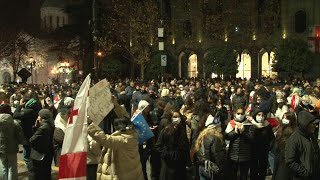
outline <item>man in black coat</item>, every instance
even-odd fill
[[[35,124],[38,114],[39,111],[37,107],[37,100],[36,100],[32,98],[30,100],[30,96],[24,95],[24,99],[21,99],[20,104],[16,109],[13,115],[13,118],[21,121],[21,126],[23,130],[24,135],[27,141],[31,138],[32,134],[32,126]],[[30,153],[31,151],[29,143],[25,145],[23,145],[23,157],[27,167],[29,170]]]
[[[292,179],[299,180],[315,180],[320,178],[320,152],[318,144],[315,135],[315,130],[320,120],[318,119],[310,113],[306,111],[301,111],[298,115],[298,121],[299,127],[289,138],[285,148],[285,160],[286,164],[293,173],[294,178]]]
[[[51,166],[53,158],[53,145],[52,141],[53,141],[54,126],[52,114],[50,110],[46,109],[41,109],[39,115],[35,124],[34,129],[35,132],[30,139],[31,153],[30,158],[30,162],[29,179],[34,180],[51,179]]]

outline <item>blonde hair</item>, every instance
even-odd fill
[[[199,151],[203,142],[203,139],[208,136],[213,136],[218,137],[216,138],[222,142],[223,142],[223,137],[222,133],[218,131],[218,128],[219,126],[212,128],[207,128],[202,131],[198,137],[195,144],[194,150],[197,152]]]

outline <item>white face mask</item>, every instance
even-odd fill
[[[174,125],[178,125],[181,121],[181,118],[179,117],[175,118],[172,118],[172,122]]]
[[[282,118],[282,124],[288,125],[290,122],[289,120],[284,118],[283,120]]]
[[[231,91],[232,92],[234,92],[236,90],[232,88]]]
[[[235,119],[236,121],[241,122],[244,118],[246,116],[239,114],[237,114]]]
[[[256,120],[259,124],[260,123],[264,121],[264,117],[260,116],[256,116]]]
[[[277,103],[282,103],[283,101],[283,99],[279,99],[281,98],[277,99]]]

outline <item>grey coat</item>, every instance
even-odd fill
[[[20,125],[16,122],[10,114],[0,114],[0,154],[7,154],[18,153],[19,149],[18,145],[23,143],[24,142],[24,138],[22,129]]]

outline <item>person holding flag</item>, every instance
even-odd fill
[[[124,117],[125,118],[119,118],[114,120],[115,132],[110,135],[104,133],[99,127],[92,123],[88,126],[88,134],[96,141],[103,146],[103,148],[98,166],[97,173],[97,180],[113,179],[126,180],[143,180],[144,178],[140,161],[138,146],[138,134],[133,124],[129,119]]]

